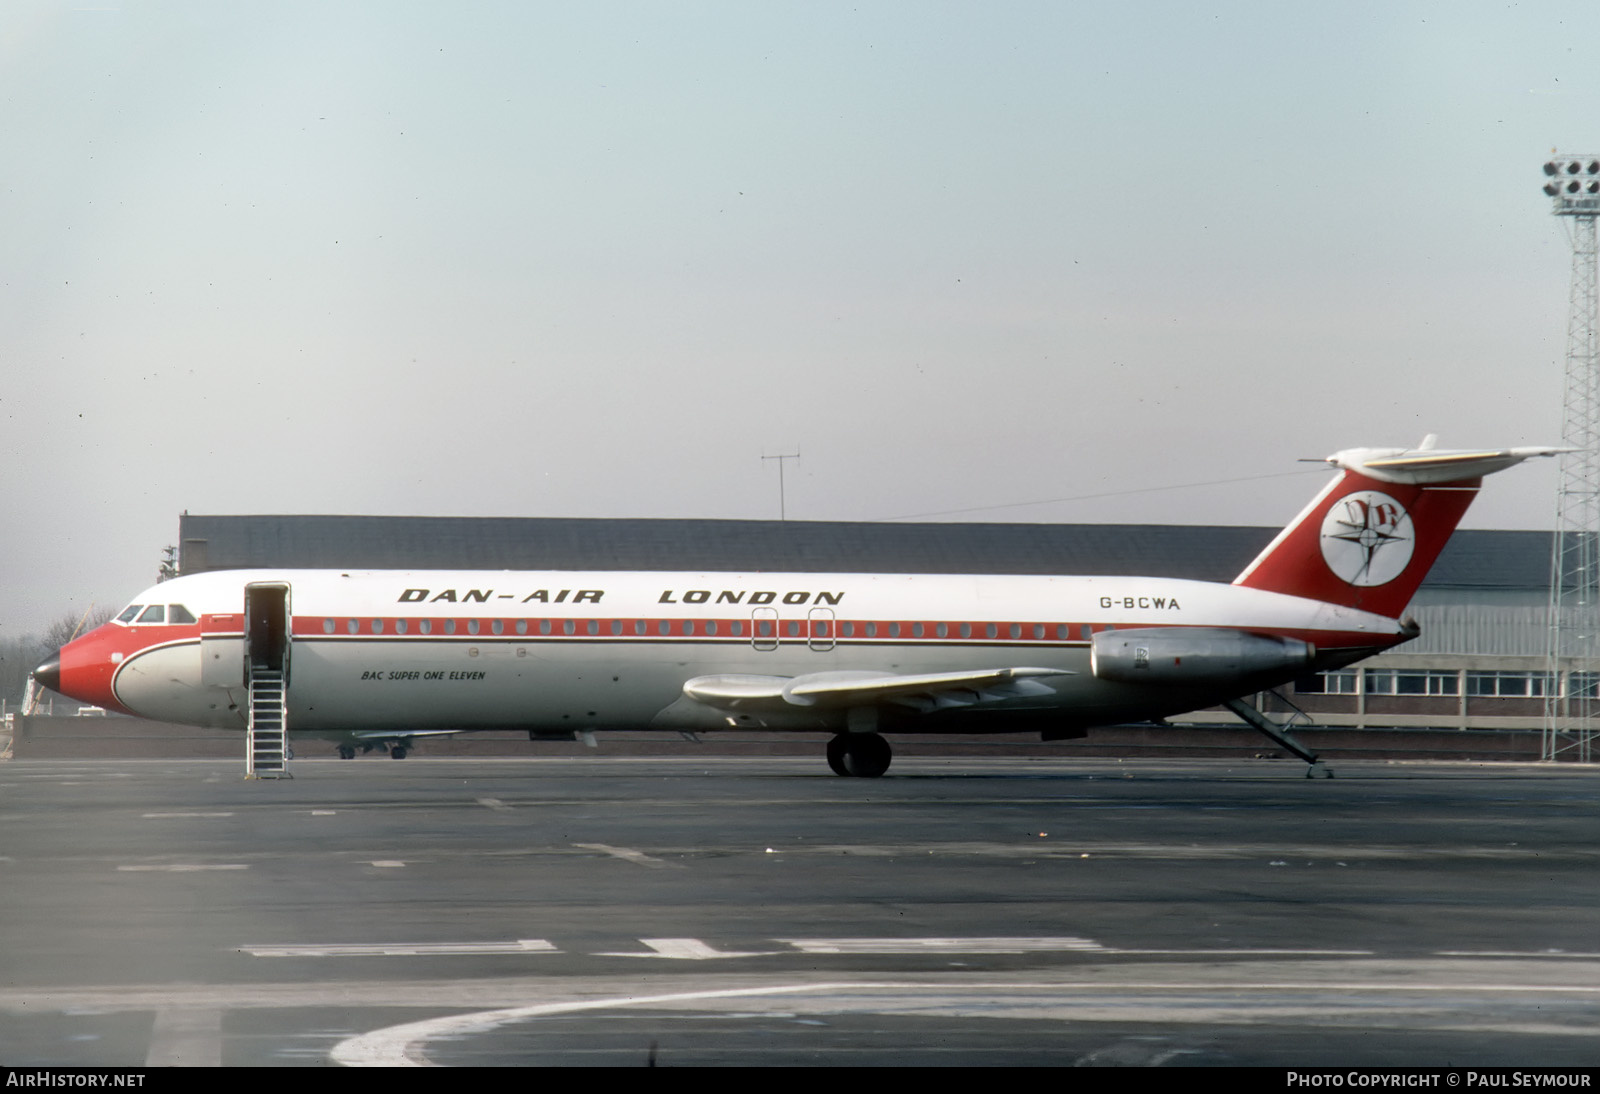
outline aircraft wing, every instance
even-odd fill
[[[385,731],[359,731],[346,734],[349,738],[358,741],[388,741],[429,737],[448,736],[458,734],[461,730],[450,729],[445,730]]]
[[[891,703],[919,713],[1009,699],[1052,694],[1050,689],[1035,678],[1074,675],[1068,670],[1032,667],[1007,667],[938,673],[902,674],[866,671],[831,671],[792,677],[728,674],[702,676],[686,681],[683,691],[688,698],[722,710],[805,708],[844,708],[874,706]]]

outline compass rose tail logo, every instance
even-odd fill
[[[1325,459],[1341,473],[1235,580],[1234,584],[1352,607],[1399,619],[1478,491],[1483,476],[1536,456],[1552,456],[1562,450],[1547,447],[1494,450],[1436,450],[1431,436],[1415,449],[1383,448],[1347,449]]]

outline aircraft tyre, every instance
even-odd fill
[[[397,760],[406,758],[407,750],[404,746],[397,745],[390,748],[390,757]]]
[[[829,740],[826,750],[827,761],[830,768],[836,775],[847,777],[850,773],[845,766],[845,758],[846,734],[838,734]]]
[[[337,750],[340,758],[346,760],[350,760],[355,758],[356,752],[355,747],[348,745],[340,745]]]
[[[879,777],[887,771],[892,758],[892,751],[888,743],[881,735],[874,733],[844,733],[836,736],[829,742],[828,755],[830,767],[838,774],[865,778]]]

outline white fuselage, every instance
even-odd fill
[[[1129,628],[1221,628],[1312,643],[1322,665],[1347,662],[1407,638],[1397,620],[1338,605],[1238,586],[1168,578],[765,573],[261,570],[203,573],[153,586],[135,600],[197,623],[112,622],[84,639],[80,657],[107,661],[102,692],[83,669],[77,689],[137,715],[189,724],[237,727],[244,725],[245,589],[249,585],[283,586],[289,619],[289,724],[295,732],[523,728],[538,732],[614,728],[837,728],[840,714],[798,710],[732,715],[687,701],[684,683],[714,674],[789,677],[842,672],[920,674],[1027,666],[1061,671],[1027,693],[982,706],[986,724],[959,723],[961,730],[1018,728],[1007,716],[1058,717],[1082,725],[1162,716],[1282,681],[1240,680],[1235,688],[1142,687],[1095,678],[1088,659],[1092,634]],[[933,732],[958,725],[936,711],[901,727]]]

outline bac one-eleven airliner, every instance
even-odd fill
[[[698,731],[734,728],[826,732],[828,763],[838,775],[881,776],[892,758],[884,733],[1039,731],[1046,740],[1083,736],[1091,726],[1153,720],[1222,703],[1312,763],[1316,759],[1239,699],[1371,656],[1418,634],[1404,610],[1488,474],[1562,449],[1437,450],[1430,435],[1418,448],[1349,449],[1326,458],[1339,473],[1231,584],[1156,577],[925,575],[781,573],[256,570],[207,572],[168,581],[143,591],[115,620],[66,645],[33,674],[39,683],[81,701],[144,718],[247,730],[268,711],[294,734],[333,736],[347,758],[358,741],[388,741],[397,757],[417,735],[516,728],[537,739],[610,729]]]

